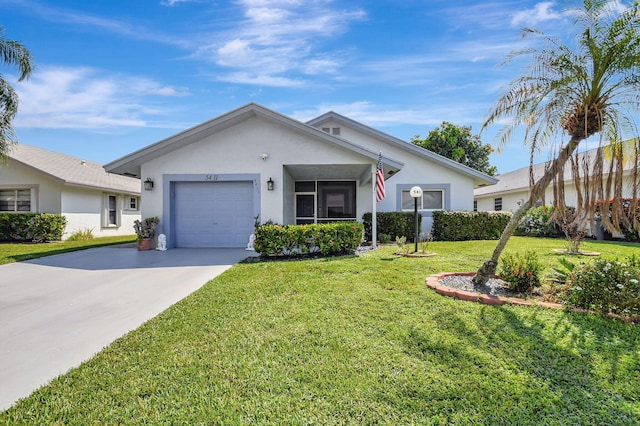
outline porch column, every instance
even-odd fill
[[[371,168],[372,197],[372,248],[375,249],[377,248],[377,211],[376,188],[376,183],[377,165],[372,163]]]

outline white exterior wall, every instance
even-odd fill
[[[0,188],[14,189],[19,188],[31,188],[31,212],[61,214],[61,195],[63,188],[62,184],[41,173],[26,167],[21,164],[9,159],[8,164],[0,166]]]
[[[136,219],[140,219],[139,198],[138,196],[138,210],[129,210],[126,205],[130,197],[135,196],[113,192],[105,192],[89,189],[68,187],[62,194],[62,203],[63,213],[67,220],[67,225],[63,240],[78,231],[90,230],[95,237],[101,237],[134,234],[133,223]],[[106,210],[105,199],[106,195],[115,195],[117,199],[119,226],[106,226]]]
[[[292,193],[293,179],[287,175],[283,165],[363,164],[363,158],[349,151],[315,140],[310,140],[307,135],[262,119],[254,117],[182,148],[178,149],[144,164],[141,169],[141,177],[143,181],[149,176],[154,182],[153,191],[143,191],[144,203],[142,207],[142,218],[157,216],[163,218],[163,175],[214,175],[237,174],[244,175],[259,174],[260,218],[262,222],[270,219],[277,223],[290,222],[290,217],[286,217],[284,210],[293,207]],[[274,191],[267,191],[266,182],[270,177],[274,182]],[[263,152],[269,155],[265,161],[259,157]],[[363,189],[357,182],[358,198]],[[357,201],[359,213],[362,209],[360,197]],[[371,202],[369,196],[368,207]]]
[[[519,206],[518,201],[527,201],[529,197],[530,191],[526,190],[488,194],[480,196],[475,196],[478,211],[490,211],[494,210],[494,198],[502,197],[503,210],[516,210]],[[565,205],[575,207],[577,203],[577,193],[573,182],[565,182]],[[623,179],[623,197],[632,197],[631,177],[627,174]],[[552,184],[545,190],[545,205],[552,205],[554,199],[553,188]]]
[[[66,239],[72,232],[91,229],[94,236],[130,235],[134,234],[133,221],[140,218],[140,211],[129,211],[121,209],[121,225],[117,227],[103,227],[104,191],[94,189],[66,186],[47,175],[24,166],[9,159],[8,163],[0,167],[0,188],[31,188],[32,193],[31,206],[31,211],[37,213],[63,214],[68,221],[62,239]],[[119,197],[119,206],[124,206],[125,195],[112,193]]]
[[[328,121],[321,126],[331,128],[340,127],[340,137],[367,148],[373,151],[381,151],[383,156],[403,162],[404,166],[400,172],[385,181],[386,198],[377,204],[377,212],[401,211],[401,202],[400,193],[403,187],[416,185],[429,188],[445,190],[445,210],[473,210],[473,192],[474,186],[473,179],[442,165],[417,156],[404,149],[395,145],[386,143],[332,121]],[[419,211],[423,216],[422,230],[426,231],[431,228],[432,222],[431,211]],[[366,211],[371,211],[368,202]],[[368,190],[369,194],[371,190],[370,184]]]

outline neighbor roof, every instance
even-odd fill
[[[504,193],[527,191],[530,189],[530,167],[527,166],[513,171],[504,173],[497,176],[498,181],[495,185],[474,189],[474,197],[480,197]],[[578,161],[582,164],[585,160],[592,164],[595,159],[595,156],[599,148],[595,148],[578,154]],[[551,160],[547,162],[533,165],[533,175],[536,182],[544,174],[545,168],[551,164]],[[567,182],[574,178],[569,161],[564,168],[564,181]],[[631,162],[625,166],[625,173],[627,173],[634,167]],[[609,162],[605,157],[605,170],[608,169]]]
[[[140,179],[128,177],[106,172],[102,164],[29,145],[18,143],[10,148],[8,155],[9,162],[15,161],[47,175],[53,179],[67,185],[134,194],[140,194],[141,190]]]

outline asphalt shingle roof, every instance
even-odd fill
[[[18,162],[48,175],[64,184],[134,194],[141,194],[141,185],[139,179],[106,172],[102,165],[95,162],[24,144],[19,143],[10,148],[8,155],[9,160]]]
[[[475,197],[499,193],[514,191],[530,190],[530,171],[528,166],[523,168],[495,176],[499,180],[496,184],[475,189],[474,194]],[[592,149],[578,154],[578,159],[581,164],[585,161],[592,165],[598,149]],[[551,161],[544,163],[533,164],[533,174],[536,181],[541,178],[545,171],[545,167],[551,164]],[[568,161],[564,168],[564,178],[565,182],[573,179],[573,174],[571,170],[571,166]],[[625,172],[629,172],[634,167],[632,162],[625,164]],[[605,169],[608,168],[610,161],[605,156]]]

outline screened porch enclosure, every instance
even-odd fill
[[[342,165],[284,165],[284,172],[286,183],[284,193],[285,223],[301,224],[324,223],[338,221],[356,221],[362,213],[359,209],[371,209],[365,205],[371,198],[370,184],[372,175],[373,164],[346,164]]]
[[[301,224],[320,223],[345,220],[350,221],[357,220],[356,213],[356,181],[295,181],[295,209],[296,213],[295,224]]]

